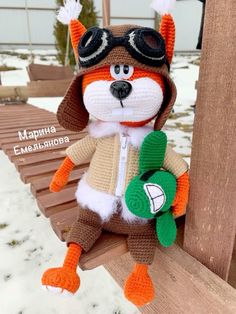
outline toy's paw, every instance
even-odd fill
[[[64,182],[59,180],[52,180],[50,184],[49,189],[52,192],[58,192],[66,185],[67,181]]]
[[[49,269],[43,274],[42,279],[42,286],[46,286],[47,290],[49,290],[53,292],[60,293],[64,295],[69,293],[73,294],[74,293],[79,289],[80,283],[80,279],[76,272],[68,268],[62,267],[60,268],[53,268]]]
[[[125,297],[130,301],[137,306],[142,306],[151,302],[154,298],[154,287],[150,277],[149,277],[148,273],[140,273],[132,272],[128,278],[125,284],[124,291]]]

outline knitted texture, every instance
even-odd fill
[[[143,264],[136,264],[133,271],[128,278],[125,283],[124,289],[124,293],[127,299],[133,303],[137,306],[142,306],[150,302],[154,299],[154,295],[155,293],[153,284],[150,277],[148,273],[148,269],[147,265]]]
[[[80,245],[85,252],[89,251],[101,234],[103,230],[119,234],[127,235],[127,243],[130,253],[134,260],[138,263],[151,264],[153,261],[156,247],[157,239],[155,232],[155,221],[149,221],[145,224],[140,223],[130,224],[124,221],[119,214],[114,214],[107,222],[103,222],[98,214],[91,211],[91,210],[78,207],[78,212],[77,221],[72,226],[67,238],[67,244],[76,243]],[[116,211],[120,211],[118,207]]]
[[[66,153],[74,164],[78,165],[79,164],[85,163],[85,162],[90,160],[95,151],[96,147],[97,141],[96,139],[91,137],[92,136],[85,136],[84,138],[78,141],[77,142],[66,149]]]
[[[87,126],[89,119],[89,114],[84,105],[82,95],[81,80],[81,76],[77,76],[72,82],[62,102],[59,106],[57,112],[57,118],[60,125],[69,130],[74,131],[79,131],[83,130]]]
[[[109,66],[105,66],[101,68],[100,68],[95,71],[90,72],[86,74],[84,74],[82,81],[82,92],[84,93],[86,86],[96,81],[103,80],[109,81],[113,81],[115,79],[111,76],[110,72],[110,68]],[[134,69],[134,73],[133,74],[127,81],[131,80],[132,81],[140,78],[144,78],[147,77],[152,79],[157,82],[160,86],[164,94],[165,88],[165,84],[164,80],[160,74],[143,69],[135,67]]]
[[[66,151],[69,158],[77,165],[81,164],[85,162],[93,155],[90,165],[86,178],[87,183],[93,188],[99,191],[102,191],[114,195],[116,189],[119,167],[120,139],[118,133],[116,135],[104,137],[97,139],[92,138],[90,135],[70,146]],[[164,168],[178,177],[187,171],[187,165],[183,159],[169,147],[167,146],[166,152],[163,165]],[[134,176],[138,175],[139,171],[138,166],[139,152],[134,146],[130,145],[129,148],[126,167],[125,180],[123,191],[125,191],[128,184]],[[96,148],[96,152],[94,155],[93,154]]]
[[[177,233],[177,229],[175,221],[173,215],[171,211],[168,211],[164,213],[159,217],[157,217],[156,222],[156,231],[158,239],[161,245],[162,245],[165,247],[171,246],[175,240],[176,238]]]
[[[166,50],[167,58],[170,64],[171,64],[174,52],[175,38],[175,24],[173,18],[170,14],[166,14],[162,16],[160,27],[160,32],[164,39],[166,44]]]
[[[159,211],[164,211],[169,210],[175,196],[176,190],[176,178],[170,173],[159,169],[163,166],[167,142],[166,135],[160,131],[153,131],[145,137],[140,151],[139,162],[139,175],[134,177],[128,185],[125,195],[125,200],[128,208],[136,216],[144,218],[154,218]]]
[[[78,45],[79,41],[82,36],[86,31],[86,29],[82,23],[78,20],[74,20],[76,19],[72,20],[71,20],[69,25],[71,41],[74,52],[75,57],[78,58]]]
[[[88,68],[81,67],[79,72],[69,87],[63,100],[58,109],[57,117],[60,124],[67,129],[74,131],[80,131],[85,128],[88,122],[88,113],[84,106],[82,94],[82,81],[81,79],[83,75],[94,72],[95,74],[99,68],[113,64],[125,64],[134,66],[136,68],[151,72],[160,74],[162,76],[165,83],[165,95],[163,103],[155,123],[155,129],[160,130],[163,126],[174,104],[176,96],[176,89],[174,84],[169,75],[167,66],[165,64],[160,67],[155,67],[150,65],[146,65],[136,60],[129,54],[125,48],[121,46],[114,47],[108,55],[97,64]],[[140,27],[135,25],[120,25],[118,26],[109,26],[108,28],[116,37],[123,36],[125,32],[135,27]]]
[[[73,243],[69,246],[66,257],[64,262],[63,267],[57,268],[51,268],[49,269],[43,274],[42,279],[42,285],[60,288],[63,290],[61,291],[66,290],[72,293],[75,293],[78,289],[80,285],[80,279],[76,272],[76,270],[80,255],[81,255],[82,249],[79,245]]]
[[[51,192],[57,192],[59,191],[67,184],[70,173],[74,166],[74,164],[69,157],[66,157],[63,161],[61,165],[54,175],[50,184],[50,188],[49,186]]]
[[[155,131],[146,136],[141,147],[139,158],[139,172],[142,173],[146,171],[152,170],[155,169],[160,169],[163,165],[164,160],[165,156],[166,147],[167,143],[167,139],[166,134],[160,131]]]
[[[71,243],[69,246],[66,257],[63,264],[63,268],[67,268],[72,270],[76,270],[78,263],[82,250],[82,248],[78,245],[74,243]]]
[[[173,214],[177,216],[182,214],[185,212],[186,206],[188,202],[188,197],[190,185],[189,184],[189,176],[187,172],[186,172],[180,176],[177,180],[177,189],[176,196],[173,203]]]

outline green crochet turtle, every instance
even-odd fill
[[[174,175],[162,168],[167,144],[167,139],[166,134],[161,131],[154,131],[145,137],[144,141],[141,147],[139,161],[139,175],[133,178],[133,179],[128,186],[125,195],[125,201],[128,208],[134,215],[144,218],[156,218],[156,231],[159,242],[166,247],[172,245],[175,240],[177,231],[175,220],[173,216],[171,206],[174,200],[176,192],[176,179]]]

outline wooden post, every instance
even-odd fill
[[[103,0],[102,4],[103,14],[103,27],[105,27],[109,25],[110,25],[110,0]]]
[[[191,183],[189,207],[186,218],[184,249],[225,280],[227,280],[233,249],[236,226],[236,74],[236,45],[236,29],[235,25],[236,15],[236,0],[222,1],[218,0],[206,1],[206,10],[200,71],[200,78],[198,82],[198,91],[194,129],[190,177]]]

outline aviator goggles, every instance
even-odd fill
[[[90,67],[97,64],[106,57],[113,48],[117,46],[123,46],[133,58],[142,63],[150,66],[159,67],[166,63],[169,69],[169,65],[166,56],[165,42],[160,33],[151,28],[134,28],[127,31],[123,37],[114,37],[111,31],[107,29],[103,29],[96,27],[92,27],[85,32],[80,41],[78,46],[79,62],[82,67]]]

